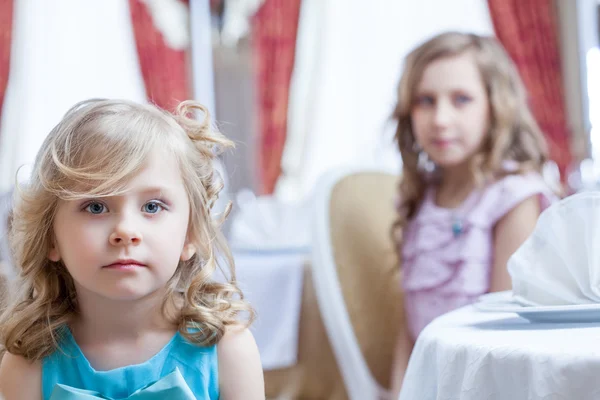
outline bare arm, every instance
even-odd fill
[[[239,399],[252,400],[265,400],[264,378],[259,353],[254,338],[249,330],[242,327],[230,327],[218,345],[219,380],[221,400],[235,400]]]
[[[509,290],[512,288],[512,281],[507,269],[507,262],[511,255],[517,250],[533,231],[540,213],[540,206],[538,196],[537,195],[528,198],[520,203],[499,220],[494,229],[494,259],[491,276],[490,292]]]
[[[0,365],[0,391],[3,400],[39,400],[42,398],[41,367],[41,362],[31,362],[20,356],[13,355],[6,352]]]

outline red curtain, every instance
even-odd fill
[[[1,112],[9,77],[12,32],[13,10],[13,0],[0,0],[0,112]]]
[[[558,165],[563,179],[565,170],[571,161],[570,138],[566,117],[556,12],[553,0],[487,0],[497,37],[515,62],[528,90],[533,112],[549,143],[551,157]]]
[[[160,31],[155,27],[150,12],[142,0],[129,0],[130,9],[135,39],[141,71],[145,84],[148,99],[158,106],[167,110],[172,110],[181,101],[190,99],[191,89],[191,74],[187,51],[169,47],[165,41]]]
[[[255,64],[258,97],[259,131],[258,155],[261,190],[263,194],[271,194],[281,171],[281,161],[286,135],[288,100],[290,83],[294,62],[296,39],[301,0],[266,0],[253,18],[252,25],[252,44],[255,57]]]

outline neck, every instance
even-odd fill
[[[85,341],[103,340],[116,337],[135,340],[150,331],[176,330],[175,326],[169,323],[162,310],[163,290],[157,291],[143,298],[135,300],[113,300],[90,292],[82,288],[77,288],[77,295],[79,312],[71,327],[78,340]]]
[[[474,182],[469,163],[466,162],[456,166],[445,168],[440,172],[442,172],[440,185],[440,189],[445,190],[459,190],[466,186],[472,186]]]

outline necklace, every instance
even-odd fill
[[[451,221],[452,219],[451,227],[452,233],[454,238],[457,238],[463,234],[464,230],[464,220],[463,216],[464,208],[464,202],[468,200],[470,196],[467,196],[463,201],[463,202],[456,207],[451,214]]]
[[[455,213],[452,217],[452,231],[454,238],[460,237],[463,232],[464,228],[464,224],[462,218],[456,214]]]

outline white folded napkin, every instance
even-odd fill
[[[508,261],[508,270],[512,278],[514,299],[521,304],[533,306],[574,305],[594,303],[600,303],[600,192],[592,191],[572,195],[549,207],[541,214],[533,233]]]
[[[295,204],[285,203],[272,196],[266,196],[256,197],[251,191],[241,191],[237,197],[237,204],[239,208],[232,216],[231,228],[229,237],[230,246],[235,250],[307,250],[310,246],[310,213],[307,204]]]

